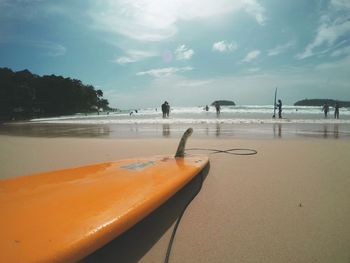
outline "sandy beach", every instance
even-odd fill
[[[30,260],[63,262],[71,260],[86,263],[198,263],[350,263],[350,0],[302,1],[236,0],[119,0],[77,1],[0,0],[0,227],[0,262]],[[188,128],[194,129],[183,155],[181,139]]]
[[[348,140],[310,138],[268,139],[194,138],[189,139],[188,147],[212,148],[223,150],[231,148],[250,148],[258,151],[258,155],[248,156],[240,156],[225,154],[210,154],[210,167],[201,191],[187,209],[178,229],[172,249],[170,262],[349,262],[350,258],[350,190],[350,167],[348,163],[350,144]],[[2,179],[22,175],[69,167],[133,157],[175,153],[179,138],[107,138],[35,137],[0,135],[0,170]],[[83,261],[87,262],[163,262],[174,223],[185,203],[198,188],[199,181],[194,180],[165,204],[129,231]]]

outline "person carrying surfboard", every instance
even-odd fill
[[[276,112],[277,106],[276,108],[277,103],[276,105],[277,92],[277,88],[275,89],[274,104],[274,112],[272,118],[275,118],[276,116]]]
[[[282,116],[282,102],[279,98],[277,105],[276,106],[278,110],[278,115],[281,120]]]

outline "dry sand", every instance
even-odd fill
[[[235,148],[252,148],[257,150],[259,154],[252,156],[237,156],[225,154],[210,154],[210,168],[201,191],[187,209],[179,227],[173,246],[170,262],[339,262],[350,262],[350,141],[329,139],[238,140],[232,139],[194,139],[189,140],[188,147],[198,147],[222,149]],[[108,139],[84,138],[44,138],[0,136],[0,176],[4,178],[50,170],[131,157],[175,153],[178,139]],[[198,186],[198,180],[192,183],[149,217],[118,239],[85,260],[87,262],[163,262],[174,222],[186,202]]]

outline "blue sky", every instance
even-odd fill
[[[14,70],[28,69],[38,75],[53,74],[80,79],[86,84],[91,84],[104,91],[105,96],[113,107],[124,108],[157,107],[165,100],[176,106],[194,106],[208,104],[217,99],[230,99],[239,104],[272,104],[275,86],[279,91],[279,96],[286,105],[305,98],[327,98],[350,100],[350,0],[297,0],[291,1],[269,0],[84,0],[69,1],[37,0],[0,0],[0,67],[8,67]]]

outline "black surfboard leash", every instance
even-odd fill
[[[188,151],[207,151],[212,152],[209,154],[216,154],[221,153],[235,155],[253,155],[257,154],[257,151],[253,149],[245,148],[234,148],[226,150],[215,149],[205,148],[189,148],[185,150]]]

